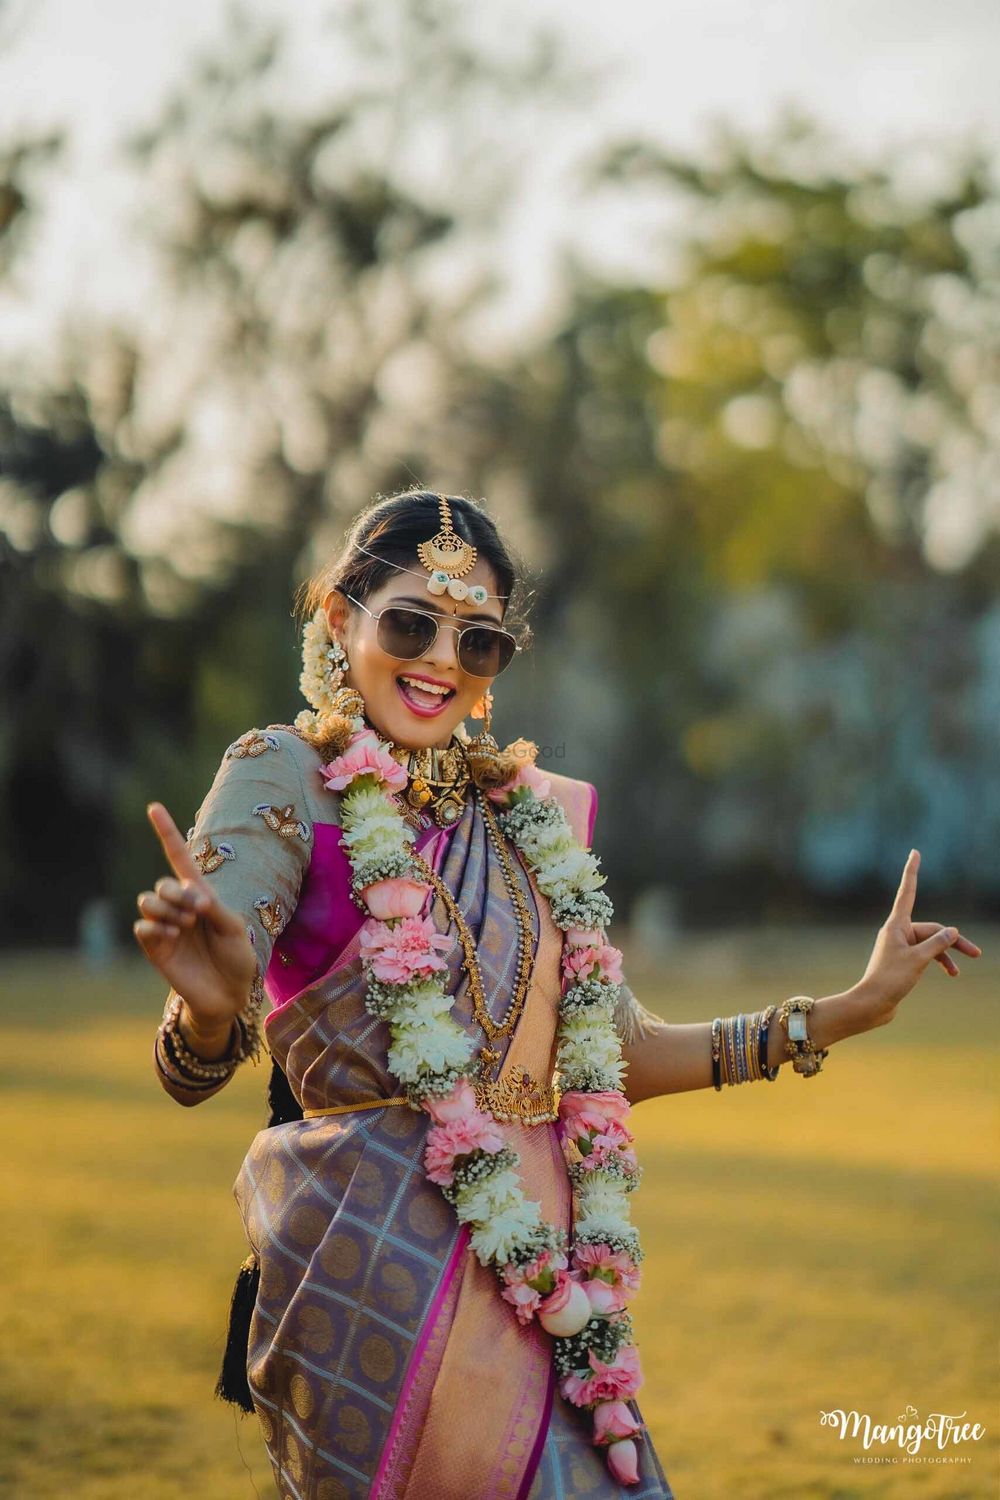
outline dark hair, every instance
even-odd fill
[[[393,564],[416,568],[417,544],[430,538],[440,527],[440,498],[448,500],[454,532],[477,548],[478,556],[490,565],[497,581],[497,593],[507,596],[502,609],[504,624],[516,636],[521,647],[530,645],[532,632],[525,617],[528,593],[524,566],[504,540],[482,503],[465,496],[443,495],[417,487],[385,497],[379,496],[355,517],[338,556],[321,567],[299,590],[298,609],[303,618],[311,617],[333,587],[366,602],[396,571]],[[378,554],[378,559],[367,555],[360,547]]]

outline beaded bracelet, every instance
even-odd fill
[[[177,1070],[187,1078],[196,1081],[210,1080],[218,1082],[229,1077],[240,1061],[239,1053],[242,1049],[242,1031],[237,1026],[235,1037],[231,1027],[229,1046],[224,1056],[214,1060],[201,1059],[187,1047],[180,1032],[179,1017],[183,1001],[182,997],[175,994],[169,1002],[159,1032],[170,1058]]]
[[[158,1070],[165,1080],[175,1086],[191,1092],[210,1092],[218,1088],[225,1078],[207,1081],[190,1077],[182,1068],[170,1051],[170,1044],[161,1030],[157,1032],[154,1047],[154,1056]]]
[[[251,983],[247,1004],[234,1016],[236,1034],[223,1058],[209,1062],[197,1056],[186,1046],[179,1030],[178,1019],[183,999],[173,989],[169,992],[159,1030],[169,1035],[171,1053],[175,1059],[178,1072],[186,1079],[227,1078],[235,1066],[249,1058],[256,1063],[261,1054],[261,1033],[260,1018],[266,996],[261,973],[258,968]]]

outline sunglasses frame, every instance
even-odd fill
[[[416,661],[435,644],[440,627],[456,630],[459,637],[456,652],[462,671],[469,671],[462,664],[460,655],[462,634],[471,629],[484,630],[507,637],[513,644],[513,652],[509,661],[494,674],[494,678],[507,669],[512,663],[515,655],[523,649],[509,630],[491,623],[468,620],[459,625],[449,623],[429,611],[407,604],[388,604],[376,613],[372,611],[363,603],[345,592],[345,597],[367,613],[377,626],[383,614],[393,609],[422,616],[430,621],[435,627],[434,635],[422,651],[413,657],[398,657],[389,652],[384,653],[399,661]],[[484,674],[467,673],[472,676],[480,676]]]

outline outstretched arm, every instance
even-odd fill
[[[906,863],[893,907],[885,924],[879,930],[864,976],[846,991],[817,998],[809,1016],[809,1036],[817,1050],[889,1023],[902,999],[913,988],[931,961],[937,961],[952,978],[960,972],[948,951],[951,947],[971,958],[978,958],[983,950],[955,928],[931,921],[913,922],[912,915],[920,853],[914,849]],[[651,1097],[712,1086],[712,1023],[669,1024],[651,1015],[633,999],[626,1013],[631,1023],[622,1050],[628,1068],[625,1090],[632,1104]],[[773,1019],[768,1034],[768,1066],[773,1069],[788,1060],[784,1030]]]

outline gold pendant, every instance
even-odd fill
[[[477,1106],[501,1122],[516,1123],[528,1126],[555,1121],[558,1117],[558,1093],[552,1086],[537,1083],[528,1072],[523,1071],[498,1081],[480,1079],[474,1083]]]

